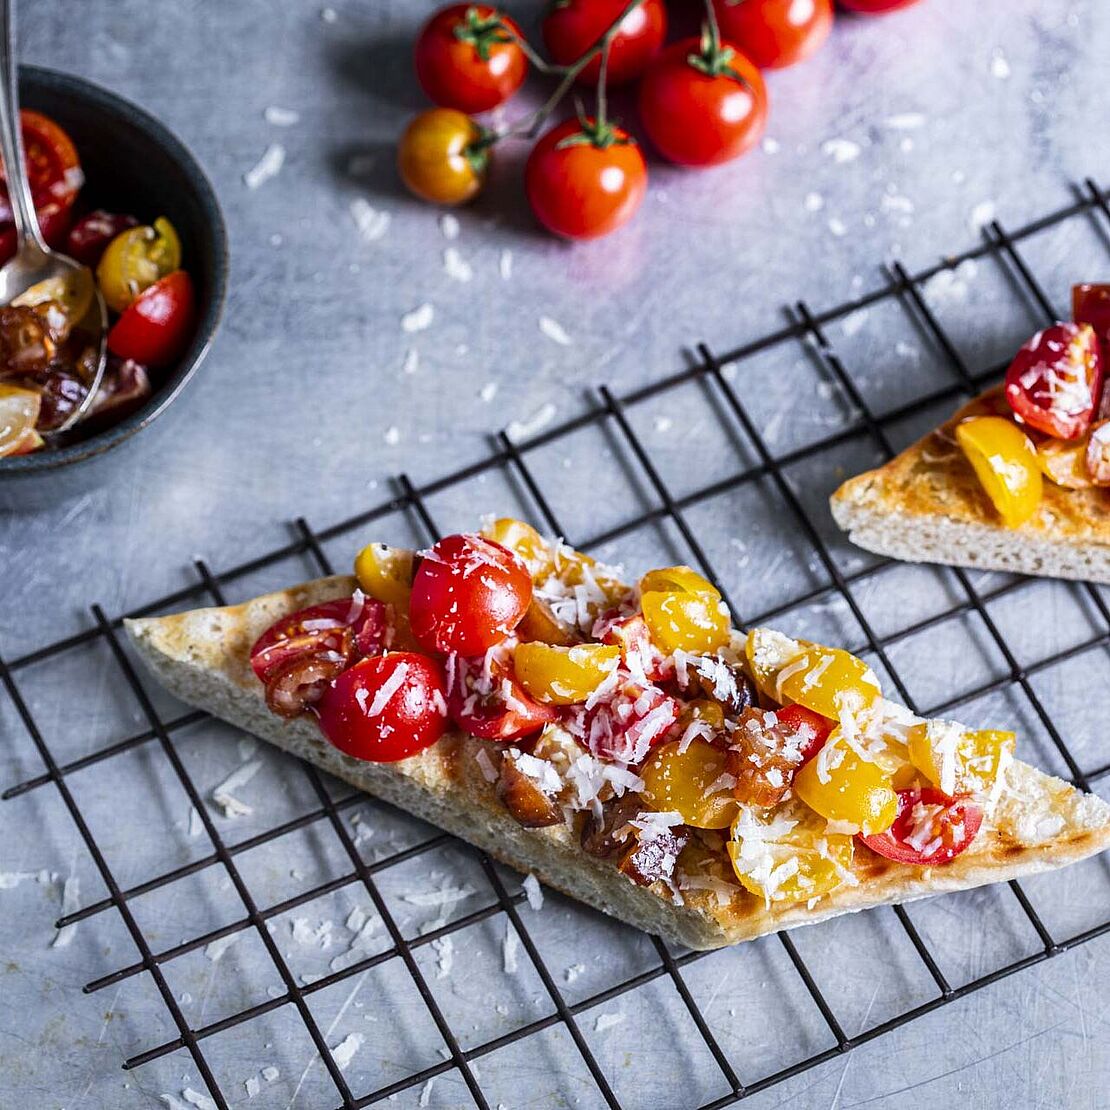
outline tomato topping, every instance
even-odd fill
[[[836,729],[818,756],[805,763],[794,778],[794,789],[797,797],[826,820],[845,823],[868,835],[884,831],[890,827],[897,813],[897,799],[891,776],[876,763],[861,757],[844,743]]]
[[[514,653],[513,666],[521,684],[532,696],[545,703],[556,705],[570,705],[585,701],[614,671],[621,660],[621,652],[618,646],[586,643],[567,647],[532,642],[518,645]]]
[[[792,65],[814,54],[825,42],[832,28],[834,15],[832,0],[719,0],[713,0],[721,35],[741,50],[759,68],[780,68]]]
[[[900,863],[922,866],[931,866],[950,862],[970,845],[982,825],[983,815],[981,807],[968,798],[951,798],[933,787],[898,791],[897,815],[891,827],[881,834],[860,837],[861,841],[877,854]]]
[[[543,38],[553,61],[558,65],[568,66],[575,62],[594,46],[627,6],[626,0],[560,0],[548,8],[541,27]],[[664,0],[646,0],[625,16],[610,42],[606,74],[609,86],[615,86],[640,77],[665,41],[667,27],[667,15]],[[597,55],[578,73],[577,81],[595,86],[599,81],[601,58]]]
[[[728,773],[726,752],[703,739],[695,738],[689,742],[673,741],[659,746],[654,749],[640,772],[644,783],[643,797],[651,809],[662,812],[677,812],[685,824],[704,829],[718,829],[730,826],[736,814],[737,802],[731,790],[732,778]]]
[[[829,720],[837,720],[843,711],[857,713],[871,708],[881,697],[881,688],[875,673],[866,663],[842,649],[810,645],[808,649],[791,661],[777,673],[775,684],[778,701],[795,703]]]
[[[1081,325],[1086,324],[1093,328],[1099,341],[1105,344],[1110,342],[1110,284],[1083,283],[1072,286],[1072,306],[1074,323]]]
[[[547,723],[556,719],[556,711],[532,698],[514,676],[507,661],[507,653],[495,649],[478,658],[466,659],[456,655],[449,656],[447,662],[447,707],[452,720],[467,733],[486,740],[505,741],[514,740],[537,732]]]
[[[678,650],[695,653],[710,653],[727,643],[730,633],[730,620],[720,594],[704,577],[685,565],[650,571],[640,580],[641,608],[652,640],[668,656]]]
[[[459,534],[446,537],[425,553],[413,580],[410,602],[410,617],[413,634],[425,650],[472,657],[481,655],[510,635],[525,613],[532,599],[532,580],[527,568],[519,557],[500,545],[475,534]]]
[[[1084,467],[1086,475],[1091,484],[1098,486],[1110,486],[1110,420],[1100,420],[1091,426],[1084,456]]]
[[[109,349],[121,358],[130,359],[150,367],[164,367],[180,356],[192,337],[196,312],[192,280],[185,270],[177,270],[148,287],[126,309],[109,331],[107,341]]]
[[[446,729],[447,715],[442,670],[437,662],[425,656],[408,652],[396,652],[367,658],[346,669],[324,692],[317,706],[320,727],[328,741],[345,754],[364,761],[391,762],[406,758],[434,744]]]
[[[624,674],[613,683],[613,689],[592,705],[571,707],[563,719],[567,731],[598,757],[634,765],[642,762],[654,745],[662,742],[678,720],[681,712],[680,703],[656,687],[639,683]]]
[[[518,40],[523,37],[517,24],[505,14],[490,6],[463,3],[447,7],[434,14],[421,31],[415,44],[415,64],[417,77],[426,94],[436,104],[471,114],[487,111],[509,99],[523,83],[528,67],[527,60]]]
[[[711,165],[737,158],[757,143],[766,125],[767,95],[759,70],[744,56],[725,43],[717,50],[695,38],[688,38],[667,46],[648,70],[640,86],[639,103],[641,120],[650,140],[666,159],[684,165]]]
[[[654,682],[670,677],[674,670],[669,660],[653,642],[647,624],[642,615],[636,614],[631,616],[606,616],[599,619],[594,626],[593,635],[604,643],[621,647],[623,665],[634,677]]]
[[[415,195],[436,204],[457,205],[472,199],[483,187],[489,170],[490,148],[482,142],[486,134],[480,126],[463,113],[453,109],[437,108],[420,113],[408,125],[398,146],[398,170],[405,185]]]
[[[69,231],[63,251],[80,263],[94,269],[110,243],[123,232],[138,226],[138,219],[128,214],[115,214],[102,209],[97,209],[78,220]]]
[[[1095,414],[1101,395],[1103,372],[1100,350],[1094,329],[1086,324],[1058,323],[1038,333],[1022,347],[1008,369],[1005,381],[1005,396],[1015,414],[1030,427],[1056,438],[1068,440],[1079,438],[1086,430]]]
[[[638,209],[646,192],[647,168],[639,146],[628,133],[612,125],[574,119],[556,125],[541,138],[531,152],[525,167],[525,188],[530,205],[538,220],[550,231],[570,239],[591,239],[611,233],[629,221]]]
[[[181,267],[181,245],[176,231],[168,219],[160,217],[149,226],[136,226],[120,232],[104,250],[97,267],[96,276],[106,303],[114,312],[121,313],[145,290]]]
[[[1034,515],[1041,503],[1043,482],[1035,447],[1029,437],[1011,419],[995,416],[966,418],[956,426],[955,435],[958,444],[971,464],[982,487],[1007,527],[1018,527]]]
[[[793,704],[774,711],[778,726],[789,735],[797,738],[796,742],[803,762],[809,759],[818,752],[836,726],[836,722],[820,715],[798,704]]]

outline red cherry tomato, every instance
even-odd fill
[[[807,760],[817,753],[828,738],[837,723],[799,705],[795,704],[774,711],[778,723],[789,733],[797,733],[803,730],[810,734],[799,748],[803,761]]]
[[[1093,327],[1100,342],[1104,344],[1110,343],[1110,284],[1083,283],[1073,286],[1072,293],[1073,321],[1078,324],[1088,324]]]
[[[525,187],[529,202],[538,220],[550,231],[571,239],[590,239],[608,234],[629,221],[640,205],[646,191],[647,169],[639,146],[626,132],[612,125],[597,127],[590,121],[567,120],[547,132],[538,142],[528,158],[525,170]]]
[[[408,757],[434,744],[442,735],[446,727],[447,715],[442,670],[435,660],[416,653],[396,652],[364,659],[346,670],[327,687],[317,706],[319,725],[329,742],[341,751],[357,759],[374,762],[391,762]]]
[[[447,679],[447,704],[450,717],[463,731],[483,739],[498,741],[514,740],[537,732],[547,723],[557,718],[557,710],[533,700],[515,679],[506,660],[491,652],[474,660],[451,655],[446,663]]]
[[[463,3],[447,7],[434,14],[420,32],[415,48],[415,63],[418,80],[428,97],[436,104],[471,114],[489,110],[508,100],[523,83],[527,70],[527,59],[514,37],[522,34],[513,19],[489,6]]]
[[[654,746],[663,741],[679,718],[681,711],[680,703],[656,687],[642,684],[625,675],[611,692],[589,708],[576,705],[566,709],[563,719],[566,728],[584,746],[600,758],[635,765],[641,764]]]
[[[126,309],[108,333],[107,345],[114,354],[153,367],[163,367],[173,362],[184,350],[192,336],[195,319],[195,302],[192,281],[186,271],[177,269],[144,290]]]
[[[122,232],[138,225],[138,220],[131,215],[111,213],[103,209],[97,209],[80,218],[69,231],[63,250],[77,261],[94,269],[109,243]]]
[[[1094,331],[1089,325],[1058,323],[1039,332],[1022,347],[1008,369],[1005,380],[1005,397],[1014,413],[1032,428],[1059,439],[1070,440],[1080,438],[1090,425],[1101,396],[1103,369],[1099,344]]]
[[[543,38],[553,61],[559,65],[571,65],[593,47],[627,6],[626,0],[557,0],[548,10],[541,27]],[[618,31],[610,41],[607,74],[608,85],[614,86],[640,77],[665,41],[667,25],[666,7],[663,0],[646,0],[625,17]],[[590,61],[578,75],[578,81],[595,86],[600,76],[600,56]]]
[[[918,2],[918,0],[839,0],[841,6],[850,11],[862,14],[882,14],[909,7]]]
[[[897,815],[891,827],[883,833],[870,836],[860,836],[861,841],[878,854],[897,862],[922,866],[931,866],[950,862],[970,845],[982,824],[983,812],[978,804],[966,797],[951,798],[934,788],[899,790]]]
[[[673,676],[673,663],[653,642],[646,622],[640,613],[626,617],[604,617],[596,623],[593,632],[595,638],[606,644],[620,646],[622,653],[622,664],[637,679],[642,678],[655,682]]]
[[[639,102],[642,125],[659,153],[671,161],[685,165],[712,165],[741,156],[757,142],[766,126],[767,94],[758,69],[744,56],[726,43],[715,56],[704,52],[698,39],[690,38],[668,45],[649,69],[641,84]]]
[[[477,534],[458,534],[441,539],[422,559],[414,577],[410,602],[410,620],[412,632],[425,650],[472,657],[481,655],[507,637],[521,620],[532,599],[532,577],[522,560],[508,549]]]
[[[55,201],[49,201],[36,209],[40,230],[47,245],[55,249],[64,251],[72,219],[72,208],[68,203],[63,205]],[[14,256],[16,249],[16,235],[14,227],[11,223],[4,223],[0,228],[0,265],[4,264]],[[7,207],[7,199],[0,199],[0,205]]]
[[[780,68],[790,66],[812,55],[823,45],[832,28],[834,13],[832,0],[713,0],[722,37],[740,49],[748,59],[761,68]]]

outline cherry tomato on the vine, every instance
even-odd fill
[[[436,204],[455,205],[468,201],[480,191],[486,179],[490,156],[483,129],[465,114],[453,109],[438,108],[425,111],[412,120],[401,139],[398,150],[398,168],[405,185],[417,196]]]
[[[715,48],[710,41],[691,37],[667,46],[646,73],[640,88],[639,105],[643,127],[659,152],[670,161],[689,166],[718,164],[741,156],[757,142],[765,128],[767,113],[767,94],[758,68],[727,42]]]
[[[814,53],[823,45],[831,30],[834,17],[832,0],[713,0],[715,10],[722,37],[740,49],[753,63],[762,68],[781,68],[800,62]]]
[[[571,239],[587,239],[606,235],[629,221],[641,204],[647,185],[647,168],[639,146],[626,132],[611,124],[597,124],[591,120],[568,120],[551,129],[539,141],[529,156],[525,171],[525,187],[529,202],[538,220],[552,232]]]
[[[527,70],[527,59],[519,44],[520,29],[512,19],[491,6],[462,3],[447,7],[434,14],[421,31],[415,45],[415,63],[418,80],[428,97],[438,105],[470,113],[488,111],[509,99],[523,83]]]
[[[839,0],[841,6],[853,12],[865,14],[881,14],[909,7],[918,2],[918,0]]]
[[[627,5],[626,0],[554,0],[542,22],[542,35],[552,59],[557,65],[571,65],[594,47]],[[663,0],[646,0],[626,15],[610,42],[606,78],[610,85],[617,85],[640,77],[665,41],[668,15]],[[599,56],[591,60],[578,75],[577,81],[595,86],[599,79],[601,60]]]

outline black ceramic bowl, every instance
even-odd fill
[[[122,465],[135,465],[141,433],[166,412],[194,375],[212,340],[222,312],[227,274],[227,240],[222,215],[208,178],[185,146],[159,122],[137,106],[90,82],[48,69],[24,66],[20,71],[21,105],[50,115],[69,133],[78,151],[86,181],[79,200],[82,205],[132,212],[145,223],[162,214],[172,221],[182,241],[183,265],[193,279],[197,298],[197,328],[191,344],[177,364],[152,375],[154,393],[142,407],[110,427],[73,444],[13,458],[0,458],[0,509],[33,508],[83,492],[119,473]]]

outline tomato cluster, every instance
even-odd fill
[[[551,232],[570,239],[590,239],[612,232],[632,219],[646,192],[647,165],[636,138],[607,117],[606,88],[640,82],[636,96],[640,125],[655,150],[666,160],[684,166],[708,166],[736,159],[750,149],[765,131],[769,100],[761,71],[793,65],[814,54],[826,40],[834,22],[834,0],[707,0],[703,35],[667,43],[668,17],[665,0],[552,0],[540,27],[550,61],[529,44],[517,22],[489,4],[455,4],[438,11],[422,28],[415,46],[415,70],[422,88],[436,106],[413,119],[401,139],[397,165],[409,190],[432,203],[452,205],[471,200],[485,184],[494,145],[510,137],[535,138],[574,83],[596,89],[596,110],[556,124],[541,134],[525,165],[525,193],[538,221]],[[508,126],[484,126],[470,117],[503,105],[523,84],[530,69],[561,79],[551,97],[524,121]],[[909,6],[917,0],[841,0],[842,6],[854,12],[879,13]]]

